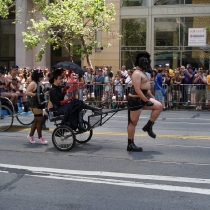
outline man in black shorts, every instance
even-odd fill
[[[127,130],[128,134],[128,142],[127,151],[140,152],[144,150],[140,147],[138,147],[134,144],[134,140],[135,128],[138,122],[142,109],[147,110],[152,110],[148,123],[142,128],[144,132],[147,132],[150,137],[155,138],[156,138],[156,134],[152,132],[152,127],[156,119],[157,119],[163,108],[162,104],[160,102],[156,101],[150,90],[151,89],[149,77],[148,79],[146,72],[151,70],[150,63],[151,63],[150,56],[147,52],[143,53],[139,53],[136,58],[136,62],[135,63],[136,69],[132,75],[132,83],[131,92],[129,93],[128,106],[129,107],[128,114],[128,126]]]

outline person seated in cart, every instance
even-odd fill
[[[83,101],[70,97],[64,100],[65,96],[65,91],[62,90],[63,86],[63,70],[61,69],[55,69],[50,75],[49,81],[52,86],[52,87],[49,92],[50,97],[50,101],[53,106],[53,110],[57,112],[58,115],[64,115],[64,117],[63,122],[67,122],[69,127],[70,127],[74,130],[78,129],[77,128],[81,131],[86,131],[86,129],[83,124],[83,115],[82,110],[85,109],[92,110],[93,112],[97,112],[101,111],[101,108],[91,106],[86,104]]]

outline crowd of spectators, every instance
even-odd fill
[[[68,69],[64,75],[64,81],[68,85],[67,92],[68,97],[72,96],[97,106],[103,106],[106,108],[119,108],[127,106],[127,101],[129,92],[132,85],[132,74],[136,67],[127,69],[125,65],[122,66],[120,70],[113,71],[111,66],[104,65],[95,69],[87,66],[83,66],[84,75],[78,75]],[[190,63],[186,66],[181,66],[176,69],[171,69],[169,64],[165,64],[164,66],[158,66],[150,73],[146,72],[152,86],[151,91],[157,100],[163,104],[164,110],[172,106],[176,111],[180,105],[190,105],[192,100],[192,92],[195,91],[196,110],[202,110],[202,106],[208,102],[209,109],[210,111],[210,70],[204,70],[203,68],[195,69]],[[17,110],[18,97],[21,97],[21,102],[26,112],[27,110],[25,92],[27,87],[31,80],[31,74],[33,70],[26,67],[22,69],[17,66],[13,66],[8,73],[0,67],[0,91],[1,95],[9,98],[14,104],[15,109]],[[43,70],[44,76],[43,85],[46,89],[50,87],[48,75],[50,71],[46,68]]]
[[[165,63],[165,66],[159,66],[155,69],[153,74],[158,76],[153,76],[153,80],[155,85],[155,95],[156,99],[162,103],[165,111],[170,102],[174,109],[178,109],[179,105],[183,105],[186,106],[191,104],[193,93],[195,93],[195,98],[196,110],[201,111],[203,106],[206,105],[208,106],[208,110],[210,110],[210,93],[209,95],[210,89],[210,70],[206,70],[201,67],[197,69],[193,68],[191,64],[187,64],[187,66],[181,66],[174,70],[170,69],[170,65]],[[205,103],[208,101],[208,104]]]

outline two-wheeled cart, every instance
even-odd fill
[[[76,142],[82,144],[87,142],[91,140],[93,133],[93,129],[97,127],[102,126],[109,120],[117,113],[120,111],[127,110],[127,108],[123,108],[121,109],[115,109],[107,111],[103,111],[103,109],[101,112],[93,113],[92,114],[88,116],[88,121],[83,120],[83,125],[86,129],[86,131],[74,130],[70,127],[69,128],[68,123],[63,123],[64,115],[58,116],[54,116],[54,112],[50,108],[49,111],[49,117],[50,121],[54,123],[56,127],[53,132],[52,135],[52,141],[54,145],[58,150],[63,151],[68,151],[72,149],[75,145]],[[86,110],[83,111],[86,112]]]

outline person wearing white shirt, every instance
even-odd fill
[[[126,68],[126,66],[124,64],[121,68],[121,74],[122,74],[125,79],[128,75]]]

